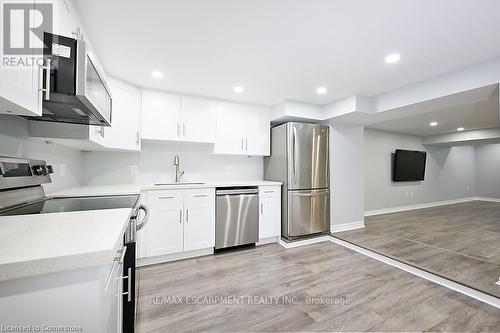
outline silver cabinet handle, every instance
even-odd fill
[[[186,209],[186,223],[189,222],[189,211],[190,210]]]
[[[248,151],[248,140],[246,137],[245,142],[245,151]]]
[[[175,197],[171,196],[160,196],[162,197],[158,197],[158,199],[172,199]]]
[[[50,77],[51,63],[50,59],[44,59],[44,66],[40,66],[39,86],[40,86],[39,90],[45,93],[44,99],[49,101],[50,97]],[[43,73],[45,69],[46,74],[45,81],[45,87],[43,87]]]
[[[127,302],[131,302],[132,298],[132,291],[131,293],[132,287],[132,269],[133,268],[129,267],[127,272],[128,274],[127,276],[123,276],[122,279],[127,279],[127,292],[122,292],[122,295],[127,295]]]
[[[241,149],[243,152],[244,148],[243,150],[244,145],[243,147],[244,143],[244,139],[242,138],[241,138]]]
[[[263,213],[263,203],[261,203],[261,216]]]
[[[123,246],[123,248],[119,251],[118,252],[114,260],[114,261],[118,261],[119,263],[123,263],[127,249],[127,246]]]
[[[185,137],[186,133],[185,135],[186,131],[186,127],[184,122],[183,121],[182,128],[182,136]]]
[[[199,195],[195,195],[193,196],[199,198],[202,197],[208,197],[208,195],[206,194],[203,194]]]
[[[177,135],[179,138],[180,134],[180,125],[178,121],[177,123]]]
[[[179,214],[180,212],[179,217],[179,223],[182,223],[182,210],[183,209],[179,210]]]
[[[139,130],[137,130],[136,135],[136,145],[139,146],[140,142],[140,135]]]
[[[266,190],[268,191],[264,191],[264,193],[274,193],[274,191],[272,190]]]

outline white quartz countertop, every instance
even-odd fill
[[[127,226],[132,209],[109,209],[102,210],[25,215],[10,216],[0,217],[0,281],[61,271],[111,264],[121,244],[123,234]]]
[[[52,213],[44,214],[22,215],[0,217],[0,281],[81,268],[110,264],[117,252],[121,243],[123,234],[127,226],[132,209],[108,209],[102,210]],[[246,186],[280,186],[280,182],[259,180],[255,181],[233,181],[205,182],[201,184],[194,184],[156,185],[152,184],[136,185],[83,186],[49,194],[48,196],[66,197],[71,196],[86,196],[139,194],[143,191],[168,189],[210,188],[223,187]]]
[[[167,184],[161,185],[149,184],[137,185],[139,184],[117,185],[95,186],[83,186],[65,190],[50,194],[50,196],[84,196],[107,195],[117,195],[138,194],[142,191],[168,189],[170,190],[175,189],[209,188],[245,186],[279,186],[283,183],[273,181],[258,180],[254,181],[233,181],[229,182],[225,181],[213,181],[194,184],[189,182],[174,184]]]

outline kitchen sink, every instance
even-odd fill
[[[157,186],[165,186],[188,185],[201,185],[206,183],[200,182],[172,182],[170,183],[158,183],[154,185]]]

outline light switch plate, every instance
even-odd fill
[[[130,171],[131,175],[137,175],[138,173],[138,166],[136,165],[131,165]]]

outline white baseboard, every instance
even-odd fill
[[[214,253],[214,248],[208,248],[206,249],[196,250],[177,253],[159,256],[142,258],[137,258],[137,266],[139,267],[151,265],[168,262],[185,259],[198,257],[206,255],[210,255]]]
[[[365,211],[365,216],[372,216],[386,214],[399,212],[413,210],[429,208],[440,206],[453,204],[474,201],[481,200],[476,197],[466,197],[468,198],[463,198],[443,201],[433,202],[420,204],[410,205],[395,207]]]
[[[334,237],[330,237],[332,242],[350,249],[397,268],[420,277],[458,292],[500,309],[500,299],[478,291],[441,277],[428,272],[392,259],[371,251],[344,241]]]
[[[364,221],[357,221],[359,222],[354,222],[341,224],[337,225],[331,225],[331,233],[341,232],[346,231],[358,229],[366,227],[365,226]]]
[[[483,201],[492,202],[496,202],[500,203],[500,198],[496,198],[480,197],[475,197],[474,200]]]
[[[290,242],[286,242],[280,239],[279,244],[285,248],[294,248],[302,246],[309,245],[322,242],[329,241],[331,240],[331,236],[327,235],[321,235],[321,236],[294,241]]]

